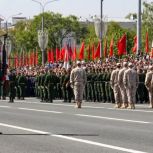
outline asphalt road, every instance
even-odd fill
[[[63,103],[60,101],[54,101],[54,103],[40,103],[38,99],[32,98],[27,98],[23,101],[16,100],[15,103],[9,103],[6,101],[0,100],[0,131],[3,133],[0,137],[0,153],[125,153],[123,152],[132,153],[153,153],[153,110],[148,108],[148,105],[136,105],[136,110],[128,110],[114,109],[112,104],[96,103],[88,102],[84,102],[82,109],[78,109],[74,108],[75,103]]]

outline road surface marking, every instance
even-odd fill
[[[0,108],[12,108],[9,106],[0,106]]]
[[[88,144],[97,146],[111,149],[118,150],[130,153],[146,153],[148,152],[136,151],[138,150],[129,149],[121,147],[110,145],[97,142],[87,140],[83,139],[80,139],[72,137],[60,135],[52,134],[51,132],[47,132],[33,129],[23,127],[12,125],[1,123],[0,122],[0,126],[8,127],[10,128],[26,131],[40,134],[49,135],[53,137],[56,137],[69,140],[75,141]]]
[[[61,114],[62,112],[55,111],[43,110],[36,109],[24,108],[18,108],[18,109],[32,111],[43,112],[50,113]]]
[[[42,134],[51,134],[48,132],[46,132],[38,130],[31,129],[18,126],[12,125],[1,123],[0,122],[0,126],[9,127],[10,128],[17,129],[25,131],[37,133]]]
[[[140,121],[134,120],[130,120],[117,118],[113,118],[100,116],[95,116],[83,114],[75,114],[75,115],[84,117],[95,118],[101,119],[112,120],[118,121],[129,122],[137,123],[144,124],[151,124],[151,122]]]
[[[82,108],[86,108],[101,109],[105,109],[117,111],[125,111],[140,112],[149,113],[153,113],[153,110],[151,110],[147,107],[149,106],[143,106],[140,108],[145,107],[143,108],[148,108],[148,112],[147,110],[141,110],[136,108],[136,109],[133,110],[129,109],[120,109],[110,108],[110,105],[109,107],[95,106],[89,106],[91,105],[87,106],[83,105]],[[34,101],[35,102],[23,101],[18,100],[14,102],[17,103],[23,103],[32,104],[47,105],[61,106],[70,107],[74,107],[75,104],[63,104],[49,103],[42,103]],[[137,105],[135,106],[137,107]]]
[[[59,135],[53,135],[51,136],[56,137],[69,140],[75,141],[88,144],[97,146],[107,148],[116,150],[121,151],[122,151],[130,153],[146,153],[148,152],[136,151],[138,150],[129,149],[121,147],[110,145],[97,142],[87,140],[83,139],[76,138],[67,136]]]

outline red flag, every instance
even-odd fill
[[[94,59],[95,51],[95,47],[93,43],[92,48],[92,59],[94,62],[95,57]]]
[[[77,57],[76,47],[74,47],[72,58],[73,61],[76,61]]]
[[[104,58],[107,58],[107,40],[105,40],[104,53]]]
[[[149,53],[149,43],[148,32],[146,32],[146,38],[145,45],[145,49],[146,53]]]
[[[63,47],[60,52],[60,58],[59,56],[60,60],[64,60],[65,52],[65,48]]]
[[[137,49],[137,36],[135,36],[134,39],[134,47],[132,49],[133,53],[136,53]]]
[[[52,50],[50,54],[51,55],[51,59],[50,59],[53,64],[54,62],[54,51]]]
[[[56,62],[59,61],[60,57],[60,51],[57,47],[56,49]]]
[[[84,58],[84,51],[85,45],[83,41],[80,49],[79,58],[81,60],[85,59]]]
[[[52,50],[48,49],[48,53],[47,56],[48,62],[51,62],[51,51]]]
[[[112,37],[110,44],[110,47],[109,56],[112,57],[114,53],[113,54],[113,49],[114,41]]]
[[[97,49],[94,55],[94,58],[100,58],[100,42],[98,42],[98,44]]]
[[[38,50],[36,50],[35,59],[35,64],[37,67],[38,63]]]
[[[117,46],[118,48],[118,55],[120,56],[126,54],[126,34],[124,34],[118,42]]]
[[[91,48],[89,43],[88,50],[87,49],[88,53],[88,60],[90,61]]]

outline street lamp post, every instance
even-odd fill
[[[100,58],[102,58],[103,43],[102,40],[103,40],[103,36],[106,34],[107,30],[107,26],[106,19],[104,22],[103,13],[103,0],[101,0],[101,6],[100,4],[101,8],[100,6],[101,10],[101,14],[100,18],[98,18],[96,17],[94,21],[95,30],[96,34],[99,39],[100,43]]]
[[[100,39],[101,43],[100,41],[101,47],[100,46],[101,49],[100,54],[100,58],[102,58],[102,54],[103,46],[102,38],[103,24],[103,0],[101,0],[101,9],[100,7],[101,11],[101,22],[100,27],[101,25],[101,32]]]
[[[137,20],[137,43],[138,41],[137,46],[137,55],[140,54],[141,48],[141,0],[138,0],[138,7]]]
[[[9,55],[11,51],[11,42],[10,38],[8,34],[8,20],[13,17],[16,16],[23,14],[21,13],[17,13],[19,14],[15,14],[10,16],[6,18],[4,16],[0,15],[4,20],[5,22],[5,34],[3,35],[4,39],[2,40],[3,44],[3,61],[2,59],[3,65],[6,65],[7,64],[7,60]]]
[[[48,42],[48,32],[44,30],[44,12],[46,5],[52,2],[56,1],[58,0],[54,0],[48,1],[45,3],[43,3],[37,0],[31,0],[39,4],[42,8],[42,26],[41,30],[38,31],[38,40],[39,46],[42,52],[42,64],[44,67],[45,63],[45,50],[47,46]]]

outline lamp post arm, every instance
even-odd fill
[[[59,1],[57,0],[50,0],[52,1],[48,1],[43,5],[44,7],[45,8],[47,4],[52,3],[50,2]]]

